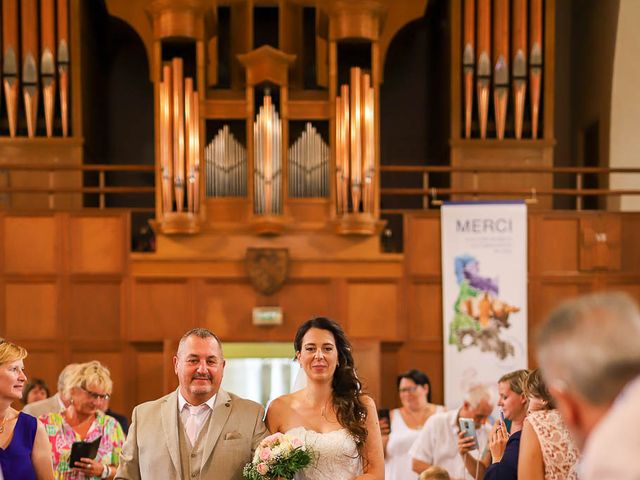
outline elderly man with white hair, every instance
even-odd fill
[[[51,413],[61,413],[69,404],[69,398],[66,398],[63,393],[65,390],[65,382],[71,375],[74,370],[78,365],[77,363],[73,363],[66,366],[59,375],[57,386],[57,393],[47,399],[41,400],[27,404],[22,411],[31,415],[37,417]]]
[[[559,411],[582,451],[583,457],[578,468],[580,480],[636,480],[640,479],[640,394],[640,313],[635,303],[627,295],[615,293],[601,293],[581,297],[563,304],[551,314],[537,335],[537,354],[539,363],[550,392],[557,402]]]
[[[416,473],[420,473],[434,464],[447,470],[452,479],[473,479],[474,477],[467,472],[466,461],[473,461],[480,468],[479,462],[481,453],[488,441],[489,427],[484,424],[494,408],[491,390],[485,385],[476,385],[467,390],[462,406],[458,409],[434,414],[425,423],[418,437],[412,446],[409,453],[412,459],[412,468]],[[458,451],[459,418],[470,418],[474,420],[480,450],[470,451],[466,458],[462,458]]]

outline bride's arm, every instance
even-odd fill
[[[362,399],[367,409],[367,413],[366,426],[368,434],[363,451],[364,459],[364,474],[355,478],[357,480],[380,480],[384,479],[384,460],[383,447],[377,413],[376,406],[373,400],[367,396],[363,396]]]
[[[282,402],[282,398],[278,397],[269,404],[265,419],[265,424],[267,428],[270,433],[274,433],[280,431],[281,421]]]

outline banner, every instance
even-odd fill
[[[497,389],[497,381],[504,373],[527,367],[527,212],[524,202],[479,203],[448,203],[441,207],[442,274],[443,278],[444,397],[447,408],[458,408],[462,403],[464,393],[469,386],[483,382]]]

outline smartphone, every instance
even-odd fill
[[[381,419],[386,419],[390,424],[390,410],[387,408],[380,408],[377,410],[378,418]]]
[[[474,439],[474,447],[471,449],[478,449],[478,441],[476,431],[474,419],[461,417],[459,420],[459,425],[461,430],[464,434],[464,437],[470,437]]]

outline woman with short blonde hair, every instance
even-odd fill
[[[11,403],[22,398],[22,394],[26,379],[23,360],[27,357],[27,351],[22,347],[6,340],[0,338],[0,467],[5,479],[44,480],[53,480],[53,473],[51,461],[51,449],[43,425],[35,418],[27,414],[19,412],[11,407]]]
[[[114,478],[124,441],[124,435],[120,425],[114,418],[103,413],[104,403],[111,395],[113,384],[108,368],[96,360],[79,365],[65,378],[64,393],[70,400],[69,406],[62,413],[51,413],[40,417],[46,426],[50,442],[53,448],[53,457],[56,479],[95,479]],[[99,440],[98,452],[95,458],[82,458],[70,466],[70,455],[72,443],[79,441],[91,442]]]

